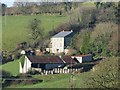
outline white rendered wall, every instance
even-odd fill
[[[23,69],[23,73],[27,73],[29,70],[30,68],[31,70],[31,64],[32,64],[29,59],[25,56],[25,60]]]
[[[20,61],[19,64],[19,72],[22,73],[23,73],[23,69]]]
[[[64,52],[64,38],[62,37],[58,37],[60,38],[51,38],[52,48],[52,53],[59,53]],[[58,51],[57,52],[57,50],[58,50]]]
[[[78,63],[82,63],[82,57],[76,57],[76,59],[80,62]]]
[[[77,56],[79,57],[75,56],[72,56],[72,58],[76,58],[80,64],[81,62],[82,64],[82,59],[84,58]]]

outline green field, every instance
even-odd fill
[[[30,32],[28,28],[28,25],[30,21],[34,18],[36,18],[40,20],[41,20],[41,25],[43,29],[46,34],[48,33],[48,31],[52,30],[57,27],[61,24],[65,22],[69,21],[70,17],[69,16],[71,15],[60,15],[56,14],[52,15],[46,14],[42,14],[40,15],[28,15],[12,16],[3,16],[2,19],[2,49],[5,50],[13,50],[16,46],[17,44],[22,42],[25,41],[29,42],[30,40]],[[80,6],[89,7],[95,7],[94,3],[92,2],[85,2],[81,4],[80,5]],[[75,11],[74,13],[75,10],[72,12],[73,14],[76,13]],[[70,18],[77,17],[73,15],[74,16],[70,16],[72,17]]]
[[[2,46],[3,50],[11,50],[15,48],[17,44],[22,42],[25,41],[29,42],[30,38],[29,40],[30,36],[30,32],[28,28],[28,25],[31,20],[35,18],[39,19],[40,21],[41,19],[41,25],[45,33],[47,34],[47,32],[55,28],[66,21],[68,17],[67,16],[53,15],[28,15],[24,16],[20,15],[22,16],[10,16],[2,17],[2,40],[3,38]]]
[[[13,61],[2,65],[2,70],[4,70],[10,73],[15,76],[19,74],[19,60],[15,60],[17,61]]]
[[[71,75],[72,74],[55,74],[53,75],[34,75],[31,77],[36,78],[40,80],[44,80],[43,81],[42,83],[39,83],[31,85],[21,85],[23,84],[17,85],[13,85],[9,87],[12,88],[10,87],[15,88],[15,87],[18,88],[69,88],[70,86],[69,82]],[[10,73],[15,76],[19,74],[19,60],[15,60],[17,61],[13,61],[6,64],[2,65],[2,69]],[[83,83],[84,82],[86,78],[89,74],[84,73],[80,73],[78,74],[74,74],[74,80],[75,84],[74,82],[74,87],[78,88],[82,87],[85,87]]]
[[[23,85],[21,84],[17,85],[13,85],[7,88],[70,88],[70,84],[71,86],[70,82],[71,74],[58,74],[54,75],[38,75],[32,76],[41,80],[43,80],[43,82],[31,85]],[[86,79],[87,78],[89,74],[85,73],[80,73],[78,74],[74,74],[72,82],[73,87],[78,88],[85,88],[86,87],[84,83],[85,83]]]

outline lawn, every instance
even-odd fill
[[[41,20],[41,25],[46,35],[48,32],[48,31],[52,30],[61,24],[66,20],[67,20],[67,16],[53,15],[28,15],[24,16],[20,15],[22,16],[10,16],[2,17],[2,37],[3,41],[2,42],[2,49],[5,50],[11,50],[15,48],[18,43],[25,41],[29,42],[30,38],[30,32],[28,28],[28,25],[30,21],[34,18],[36,18],[40,20]]]

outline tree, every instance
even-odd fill
[[[68,12],[72,9],[72,2],[64,2],[65,6],[64,7],[65,11]]]
[[[31,6],[31,10],[33,14],[37,14],[39,11],[38,7],[35,3],[35,5]]]
[[[83,28],[86,28],[96,26],[94,25],[96,22],[96,10],[92,9],[86,9],[88,10],[83,10],[81,14],[80,26]]]
[[[117,52],[118,48],[117,43],[118,45],[118,38],[117,40],[118,36],[118,33],[117,35],[118,31],[118,27],[117,24],[112,23],[114,22],[108,22],[106,23],[107,22],[103,23],[96,24],[96,26],[92,32],[90,36],[90,43],[93,45],[90,45],[91,48],[93,52],[97,52],[101,49],[102,49],[102,53],[101,54],[105,56],[107,56],[106,53],[106,52],[110,50],[112,53],[112,55],[115,55]],[[93,46],[95,47],[92,47]]]
[[[88,31],[89,32],[85,32],[83,36],[83,40],[82,44],[80,48],[80,51],[85,54],[88,54],[89,50],[89,44],[90,36],[90,32]]]
[[[5,15],[5,11],[7,6],[6,4],[2,4],[2,15],[4,16]]]
[[[43,36],[43,31],[41,27],[41,20],[39,20],[35,18],[30,22],[29,26],[30,32],[31,30],[32,40],[35,41],[36,41],[40,39],[41,38],[42,40]]]
[[[96,8],[100,8],[101,7],[103,3],[99,2],[95,2],[94,5],[95,3]]]
[[[118,82],[119,78],[119,70],[118,66],[119,68],[118,63],[118,58],[116,57],[112,57],[110,58],[106,58],[99,63],[98,65],[94,66],[94,69],[90,72],[90,76],[92,76],[88,78],[85,84],[88,84],[86,85],[90,88],[102,88],[106,90],[108,89],[112,89],[119,88],[119,80]]]

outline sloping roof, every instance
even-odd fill
[[[62,59],[67,63],[78,63],[73,59],[71,57],[71,56],[63,56]]]
[[[69,63],[74,63],[74,64],[78,62],[76,60],[71,58],[71,56],[65,56],[61,57],[57,56],[29,56],[31,55],[27,56],[29,60],[33,63],[66,63],[71,64]]]
[[[27,56],[29,60],[33,63],[65,63],[57,56]]]
[[[53,36],[53,38],[60,37],[64,37],[72,33],[72,31],[62,31],[57,34]]]

